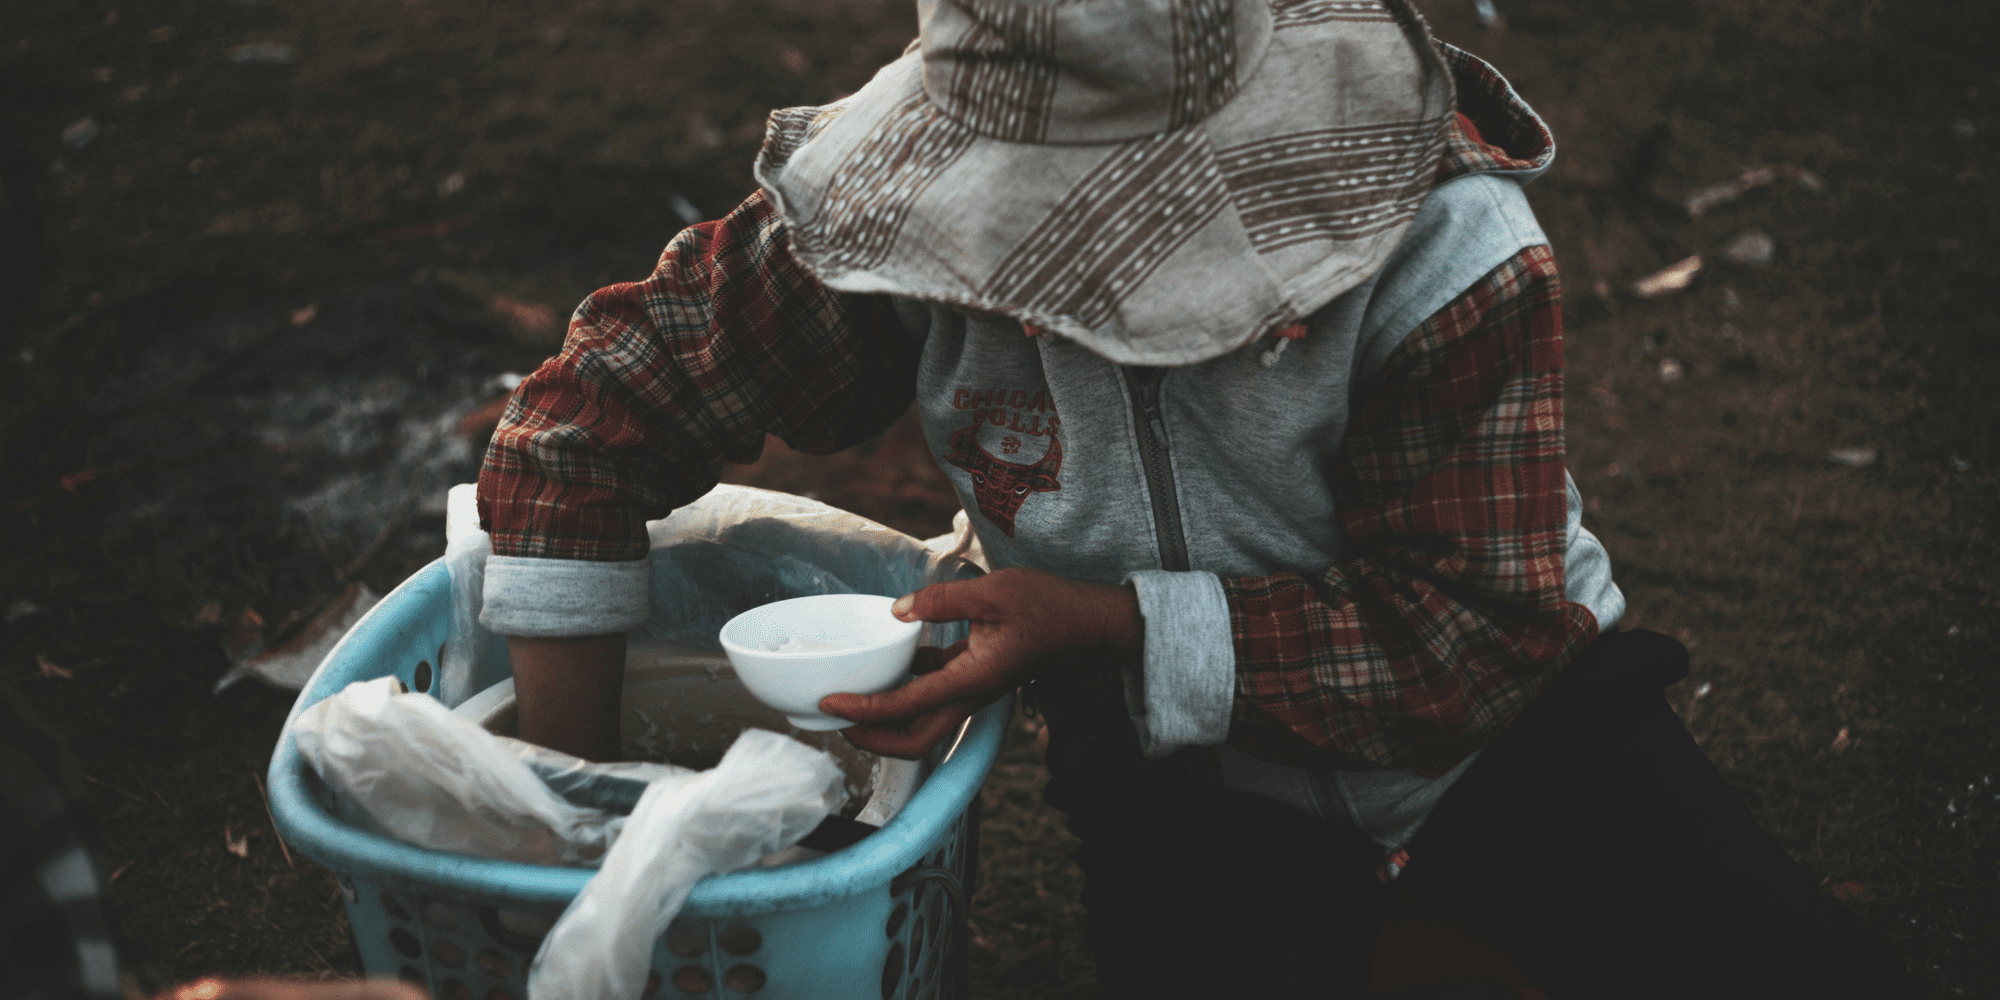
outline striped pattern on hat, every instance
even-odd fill
[[[840,106],[776,112],[756,170],[790,228],[795,251],[830,287],[854,292],[885,292],[1005,314],[1071,338],[1119,364],[1196,364],[1293,323],[1378,270],[1429,192],[1454,104],[1451,80],[1419,16],[1402,0],[922,0],[919,44]]]

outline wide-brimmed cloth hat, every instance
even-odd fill
[[[845,292],[894,294],[1017,319],[1028,328],[1063,334],[1117,364],[1170,366],[1199,363],[1285,329],[1374,274],[1395,247],[1432,185],[1455,103],[1452,80],[1420,16],[1403,0],[919,0],[919,40],[857,93],[830,106],[776,111],[755,168],[758,180],[788,226],[793,251],[827,286]]]

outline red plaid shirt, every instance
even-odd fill
[[[1558,279],[1549,249],[1535,246],[1507,261],[1409,334],[1355,410],[1338,460],[1338,510],[1353,556],[1319,573],[1225,578],[1236,648],[1237,686],[1231,742],[1248,751],[1291,763],[1442,770],[1503,731],[1597,630],[1590,612],[1564,600],[1566,519],[1561,397],[1563,360]],[[650,279],[600,290],[576,310],[564,349],[520,386],[493,440],[479,484],[480,513],[498,555],[628,561],[648,551],[645,523],[711,490],[722,463],[753,461],[769,432],[802,452],[836,452],[884,430],[913,399],[918,346],[900,328],[889,299],[827,290],[790,252],[782,221],[759,194],[723,219],[690,228],[671,241]],[[1440,166],[1440,177],[1527,166],[1552,141],[1532,117],[1513,112],[1479,63],[1456,59],[1462,111]],[[1484,142],[1474,118],[1506,148]]]

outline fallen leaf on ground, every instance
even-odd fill
[[[303,326],[311,322],[316,318],[318,310],[318,303],[314,302],[290,312],[290,323],[294,326]]]
[[[36,658],[41,675],[45,677],[68,679],[74,676],[72,671],[54,663],[39,653]]]
[[[64,128],[60,135],[61,142],[72,150],[79,151],[86,147],[100,135],[100,128],[93,118],[85,117]]]
[[[704,213],[684,196],[677,192],[668,191],[667,196],[668,204],[685,225],[692,226],[704,221]]]
[[[725,140],[723,133],[701,111],[697,110],[689,116],[686,127],[689,138],[697,146],[704,149],[714,149],[720,147]]]
[[[222,640],[225,653],[233,660],[253,655],[262,641],[264,622],[260,615],[252,608],[245,608],[225,631]]]
[[[1834,884],[1829,891],[1836,899],[1844,901],[1867,901],[1873,899],[1873,894],[1867,887],[1859,883],[1850,881]]]
[[[471,225],[476,218],[468,214],[448,219],[391,228],[365,238],[361,242],[371,245],[445,236]]]
[[[1704,266],[1701,255],[1693,255],[1634,282],[1631,288],[1632,294],[1643,299],[1654,298],[1687,288]]]
[[[232,826],[225,829],[224,833],[226,850],[240,858],[247,858],[249,853],[247,843],[249,837],[253,831],[246,830],[239,836],[236,827]]]
[[[560,327],[554,310],[543,304],[519,300],[503,295],[494,295],[489,304],[491,309],[519,332],[531,334],[544,334],[556,332]]]
[[[496,428],[511,397],[500,397],[483,404],[460,420],[457,430],[460,437],[479,442],[490,436]]]
[[[1698,219],[1711,210],[1736,200],[1749,191],[1781,179],[1791,179],[1815,194],[1824,191],[1825,183],[1815,172],[1790,164],[1778,164],[1762,167],[1745,169],[1736,180],[1709,185],[1691,191],[1684,199],[1684,207],[1691,219]]]
[[[245,630],[240,634],[233,632],[224,636],[225,651],[233,661],[231,669],[218,680],[214,689],[217,693],[253,675],[284,689],[300,690],[312,672],[354,624],[380,599],[364,582],[354,581],[279,646],[269,649],[262,648],[262,630]],[[281,634],[286,630],[282,624],[276,631]]]
[[[1851,744],[1849,727],[1842,727],[1838,732],[1831,744],[1831,748],[1836,751],[1843,751]]]
[[[229,53],[229,60],[234,63],[246,64],[286,65],[294,61],[295,50],[290,46],[274,42],[259,42],[240,45],[232,48]]]
[[[1775,242],[1769,235],[1759,230],[1749,230],[1738,235],[1720,249],[1720,255],[1733,263],[1752,266],[1768,265],[1775,256]]]
[[[1878,456],[1876,449],[1869,447],[1848,447],[1832,449],[1827,453],[1830,461],[1847,468],[1861,468],[1873,464]]]

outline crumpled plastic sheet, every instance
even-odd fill
[[[394,677],[357,682],[303,712],[294,729],[301,755],[334,793],[338,815],[363,828],[416,846],[533,864],[593,867],[603,862],[650,787],[713,773],[649,761],[592,762],[491,732],[424,695],[408,693]],[[802,774],[817,775],[830,766],[839,777],[826,798],[836,810],[846,801],[845,774],[831,755],[760,729],[754,744],[776,738],[798,749],[786,760],[763,753]],[[757,862],[798,840],[794,837],[745,863]],[[739,760],[737,778],[747,775]]]
[[[751,728],[738,737],[716,768],[688,777],[651,782],[601,867],[546,936],[529,971],[528,994],[538,1000],[603,1000],[639,997],[644,989],[654,942],[663,934],[697,882],[706,875],[743,868],[802,839],[844,802],[843,774],[831,757],[778,734]]]
[[[453,585],[453,619],[447,640],[440,652],[438,698],[453,708],[489,684],[511,673],[504,638],[479,625],[479,616],[483,607],[484,569],[491,552],[490,536],[479,527],[474,484],[461,484],[448,491],[445,563]]]
[[[627,821],[616,800],[579,804],[563,793],[589,800],[591,792],[690,777],[696,772],[663,764],[627,764],[618,771],[590,770],[573,758],[495,735],[453,713],[428,695],[407,693],[396,678],[384,677],[355,683],[306,709],[293,726],[302,758],[333,792],[339,816],[373,832],[425,848],[540,865],[590,866],[600,862]],[[632,779],[627,782],[604,781],[606,777]]]

